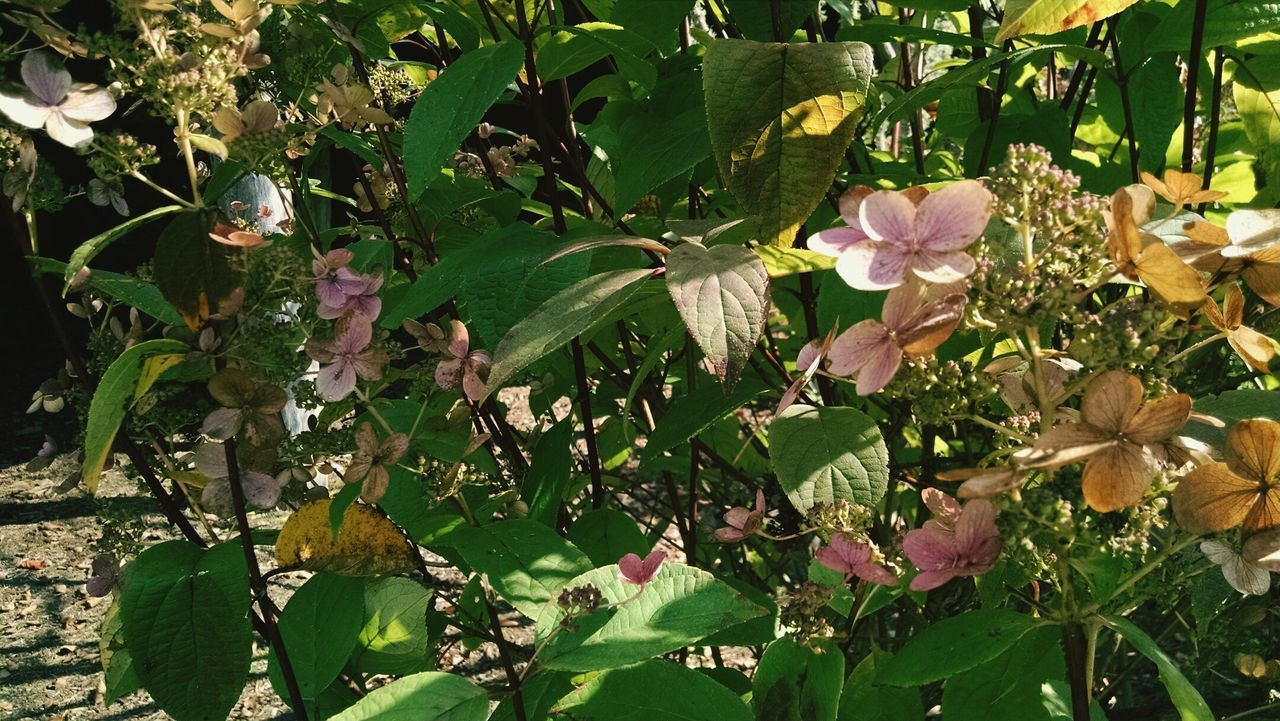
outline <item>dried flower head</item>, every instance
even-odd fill
[[[1239,421],[1228,430],[1224,452],[1225,463],[1217,462],[1197,467],[1181,479],[1173,494],[1173,511],[1178,522],[1187,532],[1201,534],[1231,529],[1241,525],[1248,535],[1280,526],[1280,423],[1267,419]]]

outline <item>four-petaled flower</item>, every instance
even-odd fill
[[[91,565],[91,575],[86,584],[86,593],[93,597],[103,597],[109,595],[117,582],[119,575],[119,563],[115,557],[108,555],[103,555],[94,558]]]
[[[734,543],[742,541],[758,533],[763,527],[766,511],[765,498],[763,490],[758,490],[756,496],[756,502],[754,510],[743,507],[733,507],[723,515],[723,519],[727,526],[715,530],[716,539],[724,543]]]
[[[229,143],[242,135],[253,135],[265,133],[274,129],[279,121],[279,111],[272,102],[264,100],[255,100],[250,102],[241,110],[230,105],[221,107],[215,113],[212,120],[214,126],[222,135],[222,141]]]
[[[395,464],[407,451],[409,444],[409,438],[403,433],[391,433],[384,441],[380,439],[370,423],[364,422],[356,429],[356,441],[359,449],[353,456],[344,480],[350,483],[362,481],[361,498],[370,503],[377,503],[385,493],[389,483],[389,474],[387,467]]]
[[[231,515],[234,511],[225,446],[220,443],[205,443],[196,450],[194,460],[196,470],[208,479],[201,494],[201,505],[206,511],[225,516]],[[240,465],[239,470],[240,483],[246,505],[251,508],[266,509],[274,507],[279,501],[281,489],[280,483],[274,477]]]
[[[367,380],[376,380],[382,376],[383,368],[388,360],[386,353],[378,349],[369,347],[372,339],[372,325],[367,319],[357,317],[348,320],[335,338],[327,344],[314,340],[308,341],[307,350],[310,357],[324,365],[319,371],[316,383],[318,393],[322,399],[332,402],[345,398],[355,389],[357,377]]]
[[[990,570],[1000,556],[1002,546],[998,529],[995,523],[996,509],[992,503],[984,499],[976,499],[966,503],[948,522],[932,525],[928,521],[922,528],[910,530],[903,539],[903,550],[909,560],[922,571],[908,585],[912,591],[927,591],[940,586],[956,577],[981,575]],[[947,505],[949,509],[956,502],[952,498]]]
[[[859,395],[869,395],[883,389],[895,375],[905,355],[919,356],[933,353],[953,332],[962,318],[967,300],[963,284],[927,285],[914,277],[887,293],[882,312],[882,321],[866,319],[848,329],[835,338],[828,353],[828,371],[837,376],[857,376],[856,390]]]
[[[333,320],[356,314],[363,316],[370,322],[378,317],[381,309],[381,299],[376,295],[383,283],[383,277],[381,273],[362,275],[345,266],[337,269],[330,282],[317,284],[318,303],[317,314],[322,319]]]
[[[28,90],[21,94],[0,92],[0,111],[20,125],[33,129],[44,128],[52,139],[66,146],[75,147],[88,143],[94,135],[89,123],[105,119],[116,110],[116,103],[110,92],[93,84],[73,82],[71,76],[52,53],[44,51],[32,51],[23,58],[20,72]]]
[[[1161,180],[1144,171],[1140,175],[1143,184],[1150,188],[1177,208],[1189,205],[1214,202],[1226,196],[1229,193],[1202,188],[1203,180],[1198,174],[1186,173],[1173,169],[1166,169]]]
[[[1241,209],[1231,213],[1226,220],[1226,233],[1231,243],[1221,248],[1220,255],[1233,263],[1239,263],[1241,277],[1252,290],[1272,305],[1280,306],[1280,209]]]
[[[619,569],[622,580],[626,583],[640,586],[641,589],[655,577],[666,559],[666,555],[661,549],[655,549],[642,560],[636,553],[629,553],[622,557],[618,562]]]
[[[492,359],[487,351],[479,350],[471,351],[469,344],[469,334],[464,324],[456,320],[451,321],[450,338],[446,352],[453,357],[440,361],[435,370],[435,379],[440,388],[450,391],[462,388],[467,398],[473,402],[478,402],[484,395]]]
[[[911,274],[932,283],[951,283],[965,278],[975,270],[976,262],[963,251],[983,233],[991,214],[992,195],[977,181],[964,179],[925,196],[915,188],[908,192],[854,190],[841,198],[840,210],[849,227],[824,231],[810,238],[809,247],[818,252],[838,257],[835,271],[852,287],[863,290],[882,290],[900,286]]]
[[[1153,480],[1153,460],[1145,447],[1161,444],[1175,434],[1191,417],[1191,398],[1184,394],[1173,394],[1144,403],[1142,385],[1139,379],[1122,371],[1110,371],[1090,382],[1081,404],[1080,421],[1056,426],[1039,437],[1030,451],[1016,458],[1024,468],[1054,468],[1084,460],[1083,492],[1088,507],[1101,512],[1108,512],[1135,505],[1140,502]]]
[[[899,582],[898,578],[884,566],[873,561],[873,550],[869,544],[855,539],[843,533],[836,533],[832,537],[829,545],[819,548],[815,554],[816,559],[825,567],[844,574],[847,578],[855,576],[866,582],[895,587]]]
[[[1240,593],[1248,595],[1265,595],[1270,587],[1270,574],[1268,570],[1249,561],[1240,550],[1224,542],[1215,540],[1208,540],[1200,543],[1200,550],[1209,560],[1221,567],[1222,572],[1229,585]]]
[[[1239,421],[1228,430],[1224,452],[1225,463],[1217,462],[1199,466],[1183,477],[1174,491],[1172,500],[1175,518],[1185,531],[1197,534],[1216,532],[1242,526],[1245,533],[1249,534],[1280,527],[1280,423],[1266,418]]]
[[[1201,310],[1211,325],[1225,335],[1231,348],[1250,366],[1263,373],[1269,373],[1269,362],[1276,354],[1276,344],[1272,339],[1253,329],[1243,325],[1245,298],[1238,285],[1232,284],[1226,294],[1221,308],[1211,299],[1207,299]]]
[[[240,368],[227,367],[215,374],[208,383],[209,394],[223,407],[207,415],[202,426],[202,432],[215,440],[224,441],[231,438],[243,429],[246,441],[252,445],[259,446],[275,443],[285,436],[286,432],[281,413],[288,401],[288,394],[277,386],[257,380]]]

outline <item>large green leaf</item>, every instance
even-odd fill
[[[1270,180],[1280,180],[1276,169],[1280,167],[1280,78],[1280,57],[1257,57],[1236,65],[1232,90],[1235,103],[1249,140],[1267,171]]]
[[[946,618],[925,628],[908,641],[904,647],[881,667],[878,678],[881,683],[898,686],[918,686],[933,682],[973,668],[1002,654],[1022,637],[1039,624],[1035,618],[1012,611],[1000,609],[979,609]]]
[[[878,670],[888,657],[877,652],[866,656],[852,671],[846,681],[841,697],[838,719],[842,721],[920,721],[925,718],[925,710],[918,690],[914,688],[900,688],[879,684]]]
[[[642,461],[650,461],[705,430],[765,390],[762,386],[755,384],[745,384],[726,396],[720,387],[710,383],[709,377],[703,376],[704,381],[691,392],[678,396],[658,422],[656,428],[649,436],[641,455]]]
[[[1120,635],[1157,666],[1160,679],[1164,684],[1174,705],[1183,721],[1213,721],[1216,717],[1208,706],[1199,692],[1181,672],[1173,661],[1146,632],[1125,618],[1118,616],[1103,617],[1106,624]]]
[[[538,642],[544,644],[539,656],[539,663],[547,668],[570,671],[602,670],[633,664],[692,644],[718,630],[768,613],[763,609],[705,571],[682,565],[666,564],[635,598],[639,587],[622,582],[616,563],[582,574],[565,585],[568,589],[591,585],[598,589],[607,603],[629,602],[574,621],[568,629],[559,630],[564,612],[557,606],[548,604],[537,618]]]
[[[463,54],[424,89],[415,103],[405,127],[404,162],[410,201],[416,200],[467,136],[481,120],[488,109],[515,78],[524,61],[524,49],[519,42],[503,42]]]
[[[760,219],[762,242],[791,246],[796,231],[825,195],[855,133],[873,71],[870,47],[861,43],[779,44],[720,38],[709,45],[704,60],[704,90],[712,149],[723,181],[746,210]]]
[[[635,666],[610,670],[592,677],[588,682],[560,700],[552,710],[580,721],[751,721],[753,715],[738,695],[706,674],[668,661],[652,660]]]
[[[306,581],[289,599],[279,618],[278,625],[302,697],[312,702],[339,675],[356,643],[364,621],[364,579],[327,573],[318,573]],[[269,658],[268,672],[273,685],[283,698],[288,698],[277,656],[273,652]]]
[[[177,721],[224,721],[237,700],[248,678],[252,640],[248,611],[251,602],[243,553],[238,540],[205,550],[184,541],[168,541],[143,550],[128,568],[123,579],[120,600],[125,641],[141,683],[162,710]]]
[[[486,574],[495,591],[522,613],[535,619],[544,606],[569,581],[592,568],[592,563],[583,552],[548,526],[531,520],[513,519],[482,526],[462,526],[445,540],[460,552],[468,565],[478,572]]]
[[[534,362],[565,345],[573,338],[588,330],[596,323],[623,306],[653,273],[651,269],[631,269],[606,272],[592,276],[559,292],[514,326],[496,347],[486,393],[492,393],[513,376]]]
[[[153,266],[156,284],[167,301],[177,309],[193,332],[199,329],[213,312],[217,312],[219,303],[229,296],[241,283],[241,275],[229,259],[241,251],[213,241],[209,236],[213,221],[212,213],[205,211],[182,213],[168,224],[159,236],[153,261]]]
[[[787,636],[770,644],[761,658],[753,680],[752,702],[757,721],[836,721],[844,680],[844,655],[833,643],[814,648],[800,645]]]
[[[1277,391],[1251,388],[1227,391],[1218,395],[1199,398],[1194,401],[1194,409],[1198,412],[1222,421],[1221,426],[1194,421],[1185,426],[1182,432],[1215,448],[1222,448],[1225,444],[1227,431],[1236,423],[1242,420],[1256,418],[1267,418],[1280,421],[1280,404],[1277,400]]]
[[[844,500],[872,507],[886,492],[888,484],[888,453],[875,421],[861,411],[846,407],[819,407],[797,404],[789,407],[773,421],[769,431],[770,458],[781,485],[795,508],[805,514],[816,504]]]
[[[647,88],[653,87],[657,79],[656,67],[641,58],[655,50],[652,43],[628,29],[614,24],[602,22],[589,22],[576,26],[559,28],[538,50],[537,61],[539,78],[546,82],[567,78],[607,56],[613,56],[621,75]]]
[[[717,245],[708,249],[697,243],[683,243],[675,248],[667,258],[666,282],[668,290],[691,335],[711,364],[716,375],[727,388],[733,387],[763,332],[769,306],[769,283],[768,274],[760,258],[747,248],[729,245]]]
[[[99,479],[121,423],[134,402],[148,390],[164,369],[182,360],[188,349],[185,343],[169,339],[156,339],[136,344],[128,348],[108,367],[94,393],[90,406],[84,444],[85,456],[81,474],[82,481],[91,493],[96,493]]]
[[[1000,656],[969,670],[950,677],[945,683],[942,704],[948,721],[1052,721],[1053,717],[1041,702],[1042,684],[1066,678],[1066,670],[1057,627],[1042,627],[1034,630],[1024,636]]]
[[[404,577],[389,577],[367,583],[363,597],[364,620],[351,656],[353,666],[367,673],[407,674],[426,670],[434,665],[426,619],[431,594],[419,584]]]
[[[753,40],[770,41],[775,39],[771,3],[758,0],[726,0],[725,5],[733,21],[746,37]],[[818,12],[818,3],[813,0],[777,0],[779,7],[780,32],[783,40],[789,39],[806,18]]]
[[[1280,27],[1280,3],[1276,0],[1208,0],[1202,29],[1204,49],[1226,45]],[[1147,41],[1146,52],[1175,51],[1186,52],[1189,47],[1192,31],[1195,21],[1195,2],[1184,1],[1175,3]]]
[[[64,295],[72,280],[78,272],[111,243],[135,229],[158,218],[183,210],[182,206],[171,205],[160,207],[138,216],[133,217],[118,225],[84,242],[74,250],[64,270]]]
[[[1162,167],[1173,135],[1181,123],[1181,116],[1185,95],[1180,78],[1181,71],[1174,53],[1162,53],[1151,58],[1133,73],[1128,86],[1135,117],[1143,119],[1135,124],[1135,136],[1138,143],[1140,167],[1153,173]]]
[[[110,705],[120,698],[141,688],[141,683],[134,668],[132,656],[124,640],[123,622],[120,616],[120,599],[116,598],[103,618],[100,628],[99,652],[103,669],[103,678],[105,689],[103,704]]]
[[[402,678],[371,692],[355,704],[333,717],[330,721],[485,721],[489,711],[488,697],[485,691],[459,676],[440,672],[422,672]]]
[[[1106,19],[1134,4],[1138,0],[1008,0],[1004,8],[1004,19],[994,41],[998,43],[1028,34],[1053,34]]]

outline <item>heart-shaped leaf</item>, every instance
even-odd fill
[[[759,257],[748,248],[719,244],[709,249],[695,243],[684,243],[674,249],[667,258],[667,287],[694,340],[713,365],[716,375],[728,389],[735,384],[753,349],[763,332],[769,305],[769,276]]]
[[[774,420],[769,432],[770,457],[779,481],[791,502],[802,513],[806,513],[817,503],[832,503],[840,499],[872,507],[885,494],[888,483],[888,452],[874,419],[855,409],[846,407],[817,407],[793,404]]]

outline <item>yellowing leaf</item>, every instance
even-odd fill
[[[796,231],[822,199],[854,135],[873,71],[869,46],[855,42],[787,44],[723,38],[708,45],[703,67],[705,103],[713,153],[723,182],[748,212],[760,219],[761,241],[789,247]]]
[[[1010,0],[1005,5],[1003,22],[994,41],[998,44],[1009,39],[1029,34],[1053,34],[1083,25],[1088,25],[1115,15],[1136,2],[1136,0]]]
[[[336,541],[330,528],[329,509],[331,501],[326,499],[309,503],[296,510],[283,525],[276,544],[276,561],[279,566],[316,571],[324,571],[353,576],[370,576],[406,573],[415,567],[408,540],[393,522],[368,505],[354,503],[346,509]]]
[[[754,247],[754,252],[760,257],[770,278],[777,278],[801,273],[831,269],[835,267],[837,258],[820,254],[814,251],[800,248],[781,247],[772,245]]]
[[[149,357],[144,361],[134,394],[135,404],[150,388],[166,370],[181,363],[185,358],[184,354],[175,353]]]

